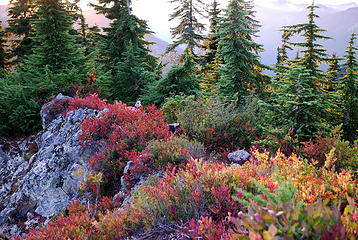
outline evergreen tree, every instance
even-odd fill
[[[35,31],[34,41],[38,43],[33,47],[33,53],[25,60],[25,64],[22,66],[24,70],[28,71],[37,75],[43,76],[47,71],[45,67],[54,74],[60,74],[65,73],[71,70],[77,71],[79,75],[77,79],[72,79],[71,82],[65,83],[58,82],[58,85],[67,86],[71,83],[79,83],[84,80],[87,72],[84,63],[84,57],[79,46],[74,43],[74,37],[69,34],[69,32],[72,28],[72,24],[71,15],[66,11],[64,3],[60,0],[37,0],[38,10],[36,13],[36,19],[33,24]]]
[[[339,62],[341,59],[337,57],[336,53],[333,53],[331,58],[329,62],[329,67],[326,74],[324,83],[323,88],[326,93],[332,92],[336,92],[340,87],[339,85],[340,85],[339,81],[341,68],[340,67]]]
[[[213,1],[208,10],[208,14],[210,23],[210,31],[208,37],[204,42],[203,46],[204,54],[201,58],[201,65],[199,73],[203,75],[202,82],[199,84],[205,93],[210,94],[215,91],[215,85],[217,84],[219,77],[219,69],[222,62],[221,56],[218,52],[219,35],[218,37],[219,20],[221,9],[219,8],[219,4],[217,0],[213,0]]]
[[[9,26],[6,30],[9,34],[11,38],[11,43],[10,48],[11,54],[9,58],[13,59],[12,63],[16,65],[17,64],[22,61],[25,55],[29,55],[32,51],[33,44],[32,33],[32,21],[33,15],[36,9],[36,5],[34,0],[11,0],[9,5],[8,14],[9,17],[8,22]]]
[[[204,42],[204,49],[205,53],[203,57],[203,65],[210,64],[212,64],[215,60],[217,54],[219,38],[218,33],[220,13],[221,13],[221,9],[219,8],[219,4],[217,0],[213,0],[212,4],[211,5],[209,10],[208,8],[208,15],[210,23],[210,30],[209,34],[207,38]]]
[[[342,82],[340,78],[340,74],[341,70],[339,63],[341,59],[334,53],[329,61],[329,67],[325,76],[322,82],[323,85],[321,89],[326,98],[326,101],[330,102],[330,106],[327,110],[328,112],[327,121],[333,126],[339,125],[343,116],[342,111],[342,105],[339,99],[339,95],[341,95]]]
[[[271,102],[263,104],[267,108],[266,123],[272,124],[271,129],[268,130],[279,134],[281,139],[285,134],[290,133],[301,141],[306,141],[312,139],[319,131],[324,130],[324,120],[322,117],[322,109],[326,109],[327,107],[323,94],[315,88],[314,82],[316,80],[310,69],[298,66],[292,62],[289,65],[290,71],[282,73],[279,79],[276,78],[272,80],[272,89]]]
[[[326,130],[327,122],[332,120],[327,117],[329,111],[335,111],[336,107],[332,103],[335,93],[331,92],[329,96],[324,91],[326,81],[324,73],[319,69],[320,65],[323,61],[328,61],[326,50],[316,41],[330,39],[320,34],[326,30],[321,29],[316,25],[315,20],[318,16],[314,12],[317,7],[313,4],[307,7],[309,11],[308,18],[308,23],[298,24],[291,26],[286,26],[282,28],[283,33],[282,38],[283,46],[279,49],[280,57],[280,64],[277,64],[275,69],[276,75],[272,85],[272,93],[270,102],[267,101],[264,105],[268,111],[266,122],[274,123],[272,129],[279,129],[281,134],[285,134],[290,133],[301,141],[311,140],[320,131]],[[287,50],[293,50],[295,46],[303,50],[298,50],[296,58],[292,60],[288,60]],[[289,38],[298,35],[304,38],[304,42],[291,42]],[[300,58],[300,53],[304,54]]]
[[[343,104],[344,121],[343,126],[343,130],[344,138],[352,142],[357,138],[358,122],[358,61],[356,57],[356,52],[358,48],[354,47],[355,40],[357,39],[355,33],[353,32],[350,39],[349,44],[347,48],[345,57],[346,61],[344,65],[347,68],[345,76],[342,78],[343,84],[342,96]]]
[[[288,59],[287,50],[293,50],[293,49],[289,44],[289,39],[292,33],[289,31],[283,31],[281,38],[282,44],[280,48],[278,48],[278,53],[280,57],[280,61],[279,62],[280,64],[285,63]]]
[[[253,41],[253,38],[258,31],[257,28],[259,27],[258,23],[254,18],[252,8],[252,1],[236,0],[231,0],[226,10],[225,16],[220,23],[219,34],[220,39],[219,42],[220,54],[223,59],[224,66],[221,70],[221,75],[218,84],[219,92],[221,95],[230,99],[237,93],[239,106],[244,103],[244,98],[248,95],[248,91],[251,87],[256,90],[258,94],[262,92],[262,89],[266,84],[267,79],[262,72],[265,67],[260,61],[258,53],[262,51],[262,45],[258,44]]]
[[[190,95],[198,95],[200,92],[199,80],[195,76],[195,65],[194,57],[188,48],[185,52],[185,58],[186,60],[183,65],[176,65],[172,67],[165,77],[147,85],[141,99],[145,104],[150,104],[154,103],[155,105],[159,106],[163,103],[166,98],[177,95],[182,94],[189,96]]]
[[[148,29],[146,22],[141,20],[131,13],[130,1],[124,0],[100,0],[98,5],[93,5],[98,12],[103,14],[112,21],[109,27],[103,29],[106,35],[102,37],[102,43],[100,47],[100,59],[104,66],[104,71],[110,71],[112,80],[112,97],[116,99],[132,102],[141,92],[140,88],[143,83],[140,77],[137,79],[130,79],[134,76],[138,77],[145,75],[149,72],[155,72],[156,64],[156,58],[149,54],[148,45],[152,44],[145,40],[144,36],[151,33]],[[134,85],[129,88],[137,90],[134,96],[132,91],[126,91],[121,87],[125,86],[129,86],[133,83],[140,83],[138,86]],[[124,69],[125,66],[129,67],[135,67],[132,69]],[[132,63],[128,62],[131,58]],[[132,75],[135,71],[137,73]],[[142,73],[137,71],[143,71]]]
[[[145,85],[148,84],[152,84],[156,79],[156,74],[153,72],[147,70],[144,61],[130,42],[129,42],[127,46],[127,50],[123,55],[123,60],[116,65],[117,74],[113,80],[113,84],[117,87],[113,89],[113,96],[119,96],[121,101],[134,105],[139,98]]]
[[[291,42],[283,41],[284,44],[282,48],[281,56],[286,57],[285,53],[287,48],[287,44],[292,47],[297,47],[301,49],[297,53],[303,53],[303,56],[299,60],[298,64],[310,70],[312,74],[316,77],[317,87],[319,82],[322,87],[324,74],[319,69],[322,62],[329,60],[327,55],[326,50],[318,41],[332,39],[321,34],[327,31],[320,28],[316,23],[316,18],[319,18],[319,16],[315,14],[315,9],[320,8],[313,3],[309,6],[307,8],[309,11],[308,16],[307,14],[308,22],[306,23],[293,25],[291,26],[286,26],[282,28],[284,41],[288,38],[296,34],[304,38],[305,42]]]
[[[204,16],[202,11],[203,5],[202,0],[170,0],[171,3],[177,4],[174,12],[170,16],[170,21],[176,20],[180,23],[177,26],[171,29],[171,34],[173,39],[177,39],[171,44],[170,44],[167,50],[169,52],[174,50],[178,46],[184,43],[189,50],[194,56],[194,47],[200,47],[200,41],[204,40],[202,33],[203,30],[205,30],[204,24],[200,23],[198,18],[201,16]]]
[[[3,78],[5,74],[7,67],[8,63],[6,50],[6,46],[7,40],[6,33],[3,27],[2,28],[2,23],[0,20],[0,78]]]

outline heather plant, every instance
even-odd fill
[[[250,119],[246,119],[246,116],[237,111],[236,106],[234,102],[226,103],[221,102],[219,98],[195,99],[192,97],[188,97],[183,103],[181,108],[177,113],[178,121],[182,130],[190,139],[194,139],[203,143],[208,150],[222,152],[235,150],[238,148],[242,148],[249,147],[256,130],[256,128]]]

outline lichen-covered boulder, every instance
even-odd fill
[[[101,144],[96,142],[84,148],[80,145],[78,137],[81,132],[79,125],[86,117],[100,114],[98,110],[84,109],[80,109],[70,112],[65,116],[57,111],[51,110],[57,104],[60,99],[68,98],[64,96],[59,96],[50,103],[44,105],[41,112],[44,130],[39,133],[35,136],[11,142],[4,140],[0,142],[0,229],[8,234],[19,233],[16,223],[28,221],[28,216],[38,216],[46,219],[59,213],[59,211],[64,210],[70,201],[82,198],[78,192],[78,187],[84,180],[84,174],[91,171],[87,161],[89,157],[100,150]]]

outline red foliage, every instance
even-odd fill
[[[88,144],[95,140],[103,139],[105,146],[104,150],[95,155],[90,158],[89,162],[94,170],[103,172],[106,176],[121,175],[125,164],[136,154],[144,150],[150,140],[155,139],[161,139],[169,136],[168,127],[164,120],[163,113],[153,106],[149,106],[145,109],[136,109],[128,106],[122,103],[112,104],[106,104],[102,102],[95,102],[94,106],[101,108],[107,107],[108,111],[102,112],[101,116],[86,118],[80,126],[82,133],[79,137],[80,142],[84,147]],[[77,104],[77,106],[83,104]]]

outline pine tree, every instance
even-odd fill
[[[9,26],[6,30],[9,34],[11,38],[11,46],[10,44],[11,55],[12,63],[15,65],[23,61],[24,56],[32,53],[32,48],[34,43],[32,37],[32,26],[31,22],[33,18],[33,15],[37,7],[34,0],[11,0],[8,11],[8,15],[9,17],[8,22]]]
[[[232,99],[237,93],[239,105],[243,105],[245,96],[249,95],[247,91],[251,88],[256,90],[258,94],[263,90],[259,89],[265,86],[267,80],[261,71],[266,67],[260,63],[258,53],[262,51],[262,45],[258,44],[253,41],[253,38],[258,31],[257,28],[259,27],[258,23],[254,18],[252,8],[252,1],[236,0],[231,0],[226,10],[225,17],[220,21],[219,36],[220,38],[219,42],[220,54],[223,59],[224,66],[221,70],[221,75],[218,83],[219,93],[223,96]]]
[[[178,20],[179,24],[175,27],[171,29],[171,34],[173,39],[177,39],[171,44],[170,44],[167,50],[168,52],[173,51],[176,47],[180,45],[185,44],[191,53],[195,56],[194,49],[196,47],[200,48],[200,41],[204,40],[202,33],[205,29],[204,24],[200,23],[198,18],[201,16],[204,16],[202,11],[203,5],[202,0],[170,0],[171,3],[177,4],[174,12],[170,16],[170,21]]]
[[[347,48],[345,58],[347,62],[343,65],[347,68],[345,76],[342,79],[343,83],[342,98],[344,118],[343,126],[343,130],[344,138],[352,142],[357,138],[358,122],[358,61],[356,57],[356,52],[358,48],[354,47],[355,40],[357,39],[355,33],[353,32],[350,39],[349,44]]]

